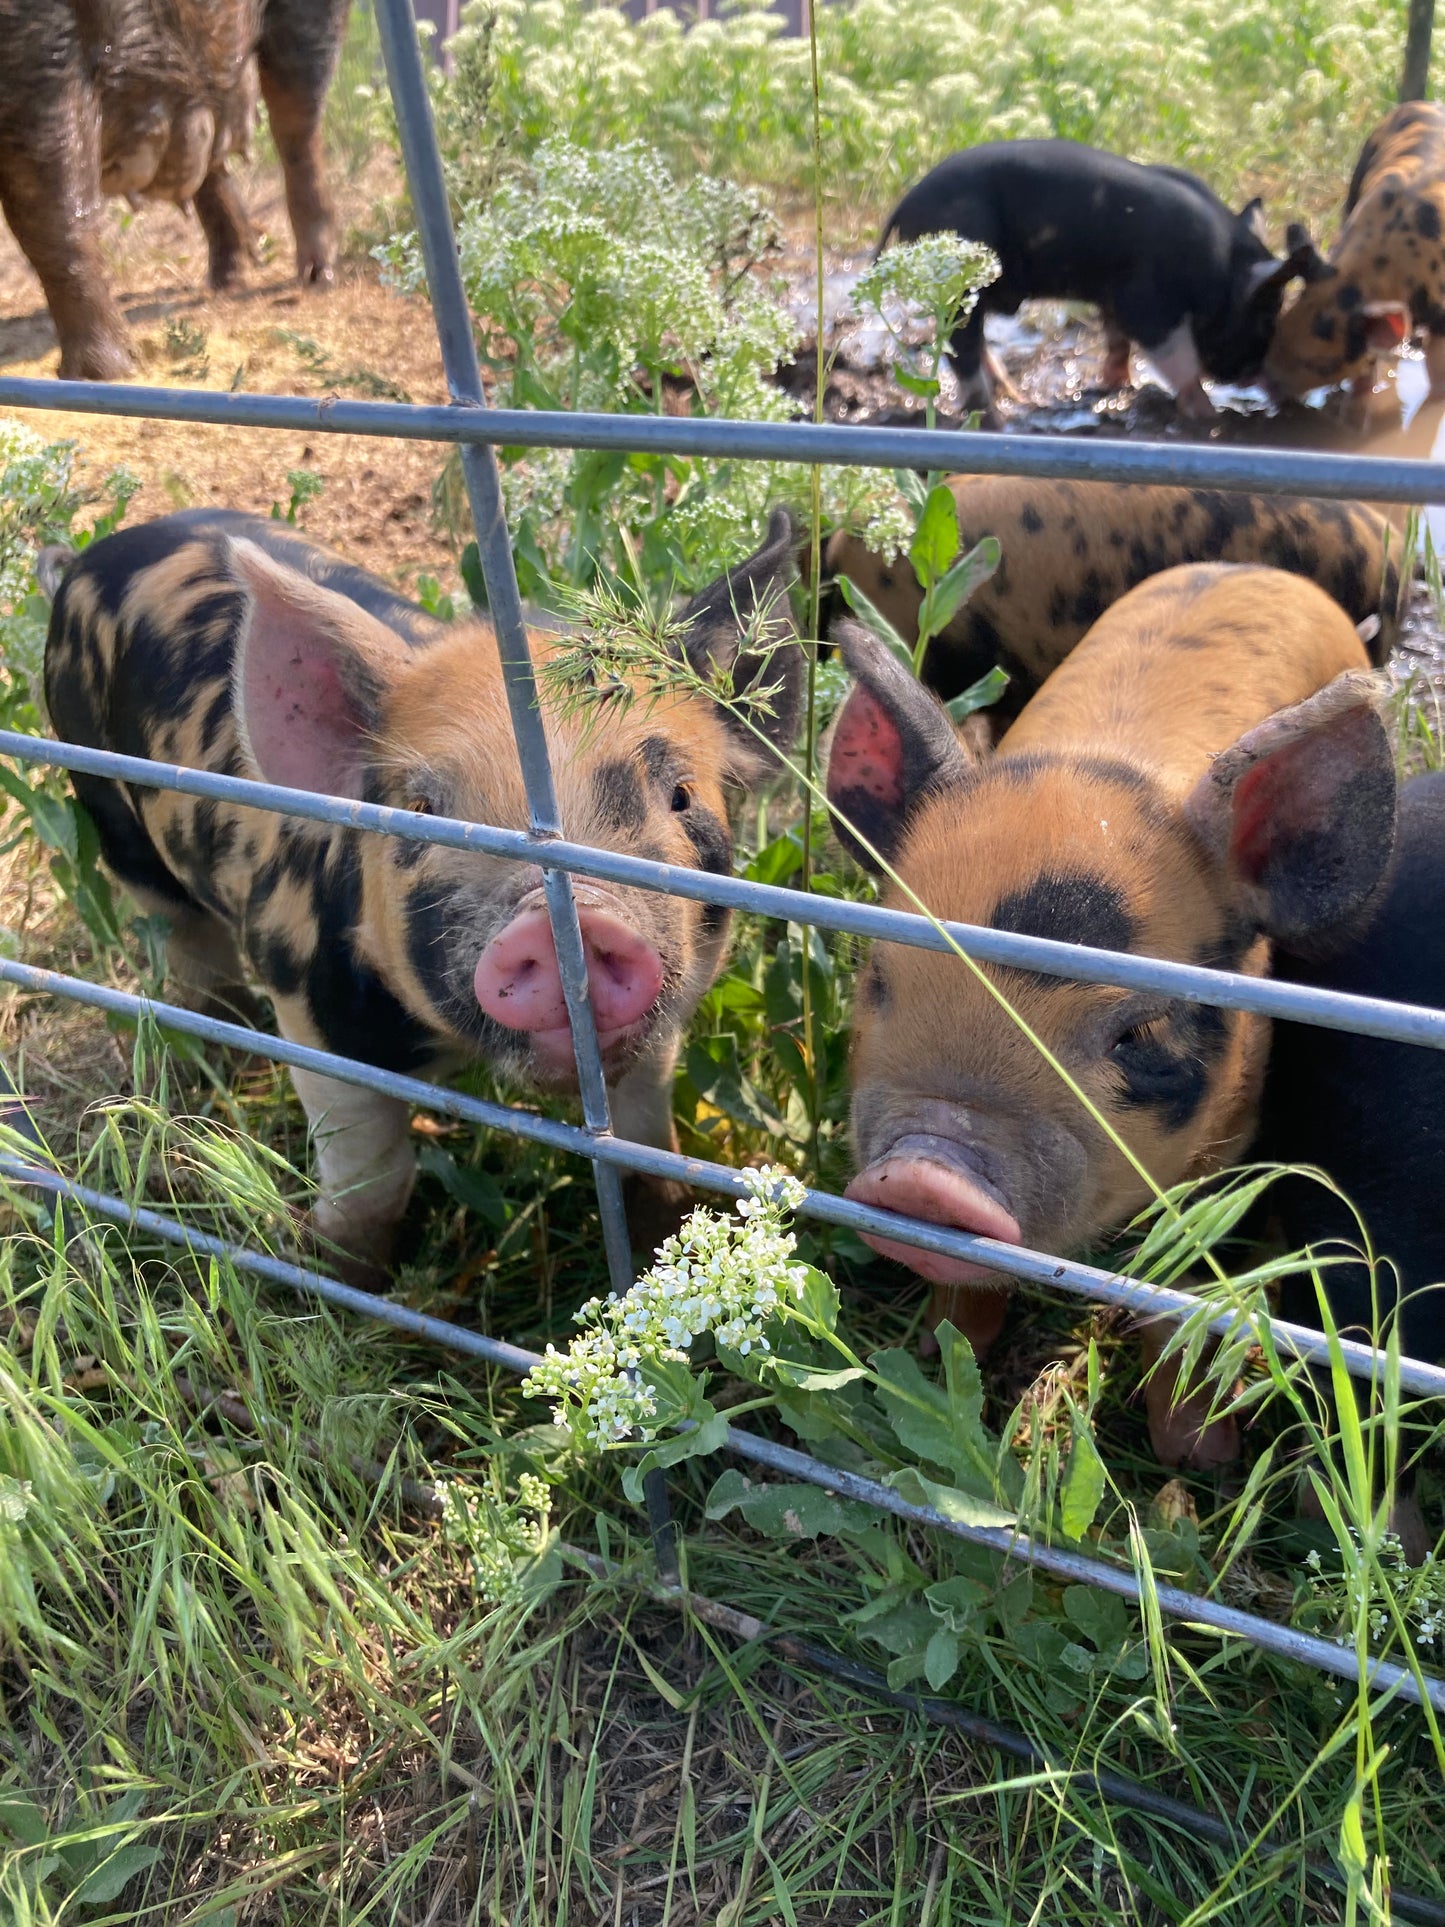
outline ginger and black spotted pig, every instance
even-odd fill
[[[119,532],[86,549],[65,571],[54,602],[46,653],[46,696],[55,731],[65,741],[411,810],[525,830],[529,819],[493,633],[482,621],[435,625],[369,576],[251,518],[190,512]],[[432,1077],[473,1059],[531,1086],[574,1086],[572,1043],[538,867],[77,775],[75,789],[95,819],[106,864],[142,905],[170,919],[170,968],[193,1003],[231,1009],[248,972],[270,997],[282,1036],[398,1071]],[[723,874],[730,869],[729,789],[771,777],[771,755],[737,715],[685,686],[677,694],[573,712],[542,694],[564,835],[606,848]],[[724,961],[729,918],[718,908],[578,878],[576,886],[591,996],[619,1134],[672,1147],[671,1077],[683,1029]],[[317,1142],[316,1232],[355,1257],[383,1264],[415,1179],[407,1107],[402,1102],[300,1070],[291,1073]],[[796,546],[789,516],[776,512],[762,548],[687,605],[682,648],[699,671],[730,670],[746,715],[749,686],[768,688],[754,718],[770,743],[790,744],[799,718],[802,658],[785,598]],[[556,635],[532,637],[539,659],[560,645]]]
[[[928,649],[923,680],[947,700],[999,665],[1011,679],[992,717],[1010,720],[1106,610],[1135,585],[1175,565],[1197,562],[1262,563],[1313,579],[1358,623],[1380,617],[1374,657],[1382,661],[1394,634],[1402,544],[1381,515],[1358,504],[1237,494],[1212,489],[963,476],[951,478],[964,551],[988,535],[1000,541],[1001,561],[993,577],[980,585]],[[868,549],[861,537],[840,531],[831,537],[824,556],[826,577],[848,576],[907,641],[916,641],[923,593],[907,556],[890,559]]]
[[[1114,604],[1032,700],[990,757],[969,759],[936,699],[864,628],[841,624],[838,642],[855,683],[835,728],[828,769],[829,802],[861,833],[850,845],[875,870],[881,856],[936,917],[1144,955],[1263,974],[1275,942],[1301,952],[1338,935],[1367,904],[1389,861],[1395,810],[1394,765],[1365,651],[1347,615],[1314,584],[1266,567],[1201,565],[1164,571]],[[1066,1254],[1089,1248],[1148,1204],[1154,1192],[963,961],[953,956],[878,942],[859,983],[852,1053],[853,1198],[1008,1243]],[[982,967],[1162,1188],[1235,1160],[1254,1136],[1270,1026],[1254,1015],[986,965]],[[980,1266],[870,1238],[936,1286],[935,1306],[983,1350],[1003,1325],[1007,1279]],[[1171,1411],[1172,1386],[1156,1372],[1149,1389],[1150,1434],[1163,1461],[1209,1463],[1233,1453],[1233,1425],[1204,1422],[1196,1394]],[[903,908],[910,900],[890,882],[882,901]]]
[[[1297,397],[1321,386],[1368,381],[1373,360],[1394,352],[1415,329],[1424,331],[1432,397],[1445,396],[1445,107],[1419,100],[1398,107],[1369,135],[1348,189],[1340,232],[1326,260],[1314,252],[1304,258],[1304,283],[1295,301],[1280,314],[1265,362],[1265,379],[1278,396]],[[1297,255],[1309,243],[1305,230],[1296,224],[1289,227],[1289,245]]]

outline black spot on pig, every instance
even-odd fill
[[[640,829],[646,821],[646,807],[637,773],[629,762],[614,761],[599,766],[592,780],[598,816],[602,823],[617,830]]]
[[[996,930],[1119,951],[1131,949],[1139,929],[1118,889],[1099,875],[1083,871],[1043,873],[1031,884],[999,900],[989,923]]]
[[[1426,239],[1434,241],[1441,239],[1442,227],[1439,210],[1434,203],[1428,200],[1422,200],[1417,206],[1415,218],[1416,231]]]
[[[1020,514],[1020,524],[1023,530],[1030,534],[1036,534],[1042,531],[1045,525],[1043,518],[1032,505],[1026,505]]]

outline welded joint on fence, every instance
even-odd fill
[[[226,1260],[236,1269],[374,1319],[434,1344],[520,1372],[530,1371],[538,1355],[343,1284],[308,1269],[181,1225],[163,1214],[79,1184],[30,1159],[0,1154],[0,1180],[37,1189],[200,1256]],[[1065,1582],[1098,1586],[1140,1607],[1142,1590],[1135,1572],[1028,1537],[1012,1525],[983,1525],[908,1501],[887,1485],[821,1462],[802,1452],[730,1425],[725,1448],[743,1460],[970,1543]],[[1156,1581],[1151,1589],[1161,1611],[1184,1624],[1232,1638],[1353,1684],[1358,1677],[1353,1649]],[[1445,1715],[1445,1680],[1421,1676],[1391,1660],[1373,1659],[1366,1668],[1366,1681],[1378,1695],[1418,1705],[1425,1701]]]

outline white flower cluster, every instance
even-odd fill
[[[445,1539],[467,1550],[477,1593],[488,1604],[501,1604],[516,1594],[522,1572],[546,1547],[551,1492],[545,1480],[526,1472],[517,1479],[517,1497],[513,1502],[456,1480],[442,1480],[436,1484]]]
[[[852,295],[857,307],[873,310],[889,323],[888,307],[892,302],[934,318],[944,333],[968,317],[975,305],[979,291],[999,277],[1000,265],[996,256],[985,246],[944,232],[887,249],[857,280]]]
[[[748,1193],[728,1216],[699,1207],[658,1250],[654,1263],[627,1293],[589,1301],[576,1316],[587,1327],[564,1352],[551,1345],[523,1389],[554,1400],[554,1421],[563,1426],[580,1419],[582,1435],[600,1447],[651,1437],[658,1412],[657,1392],[644,1378],[648,1363],[685,1360],[694,1340],[710,1332],[715,1341],[743,1355],[771,1349],[765,1326],[797,1303],[806,1282],[807,1268],[792,1261],[797,1239],[784,1227],[784,1214],[797,1208],[805,1193],[802,1183],[778,1166],[744,1172]]]
[[[1312,1598],[1338,1603],[1342,1616],[1365,1606],[1371,1638],[1382,1640],[1392,1625],[1386,1588],[1414,1634],[1417,1646],[1434,1648],[1445,1658],[1445,1565],[1429,1552],[1420,1567],[1409,1566],[1399,1537],[1388,1533],[1382,1542],[1379,1575],[1372,1569],[1343,1570],[1335,1575],[1326,1574],[1320,1553],[1313,1549],[1305,1558]],[[1340,1644],[1350,1643],[1347,1631],[1336,1635]]]

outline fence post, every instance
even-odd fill
[[[462,285],[456,244],[415,25],[407,0],[379,0],[376,16],[451,401],[461,408],[486,409],[470,312]],[[496,456],[489,444],[464,443],[461,457],[534,836],[557,838],[561,827],[524,615],[513,563]],[[592,1134],[611,1133],[610,1111],[589,991],[585,951],[570,875],[548,868],[543,883],[573,1039],[584,1118]],[[598,1161],[593,1164],[606,1255],[613,1291],[627,1291],[634,1277],[619,1171]]]
[[[1426,99],[1429,88],[1429,73],[1435,0],[1409,0],[1407,38],[1399,97],[1401,103]]]

